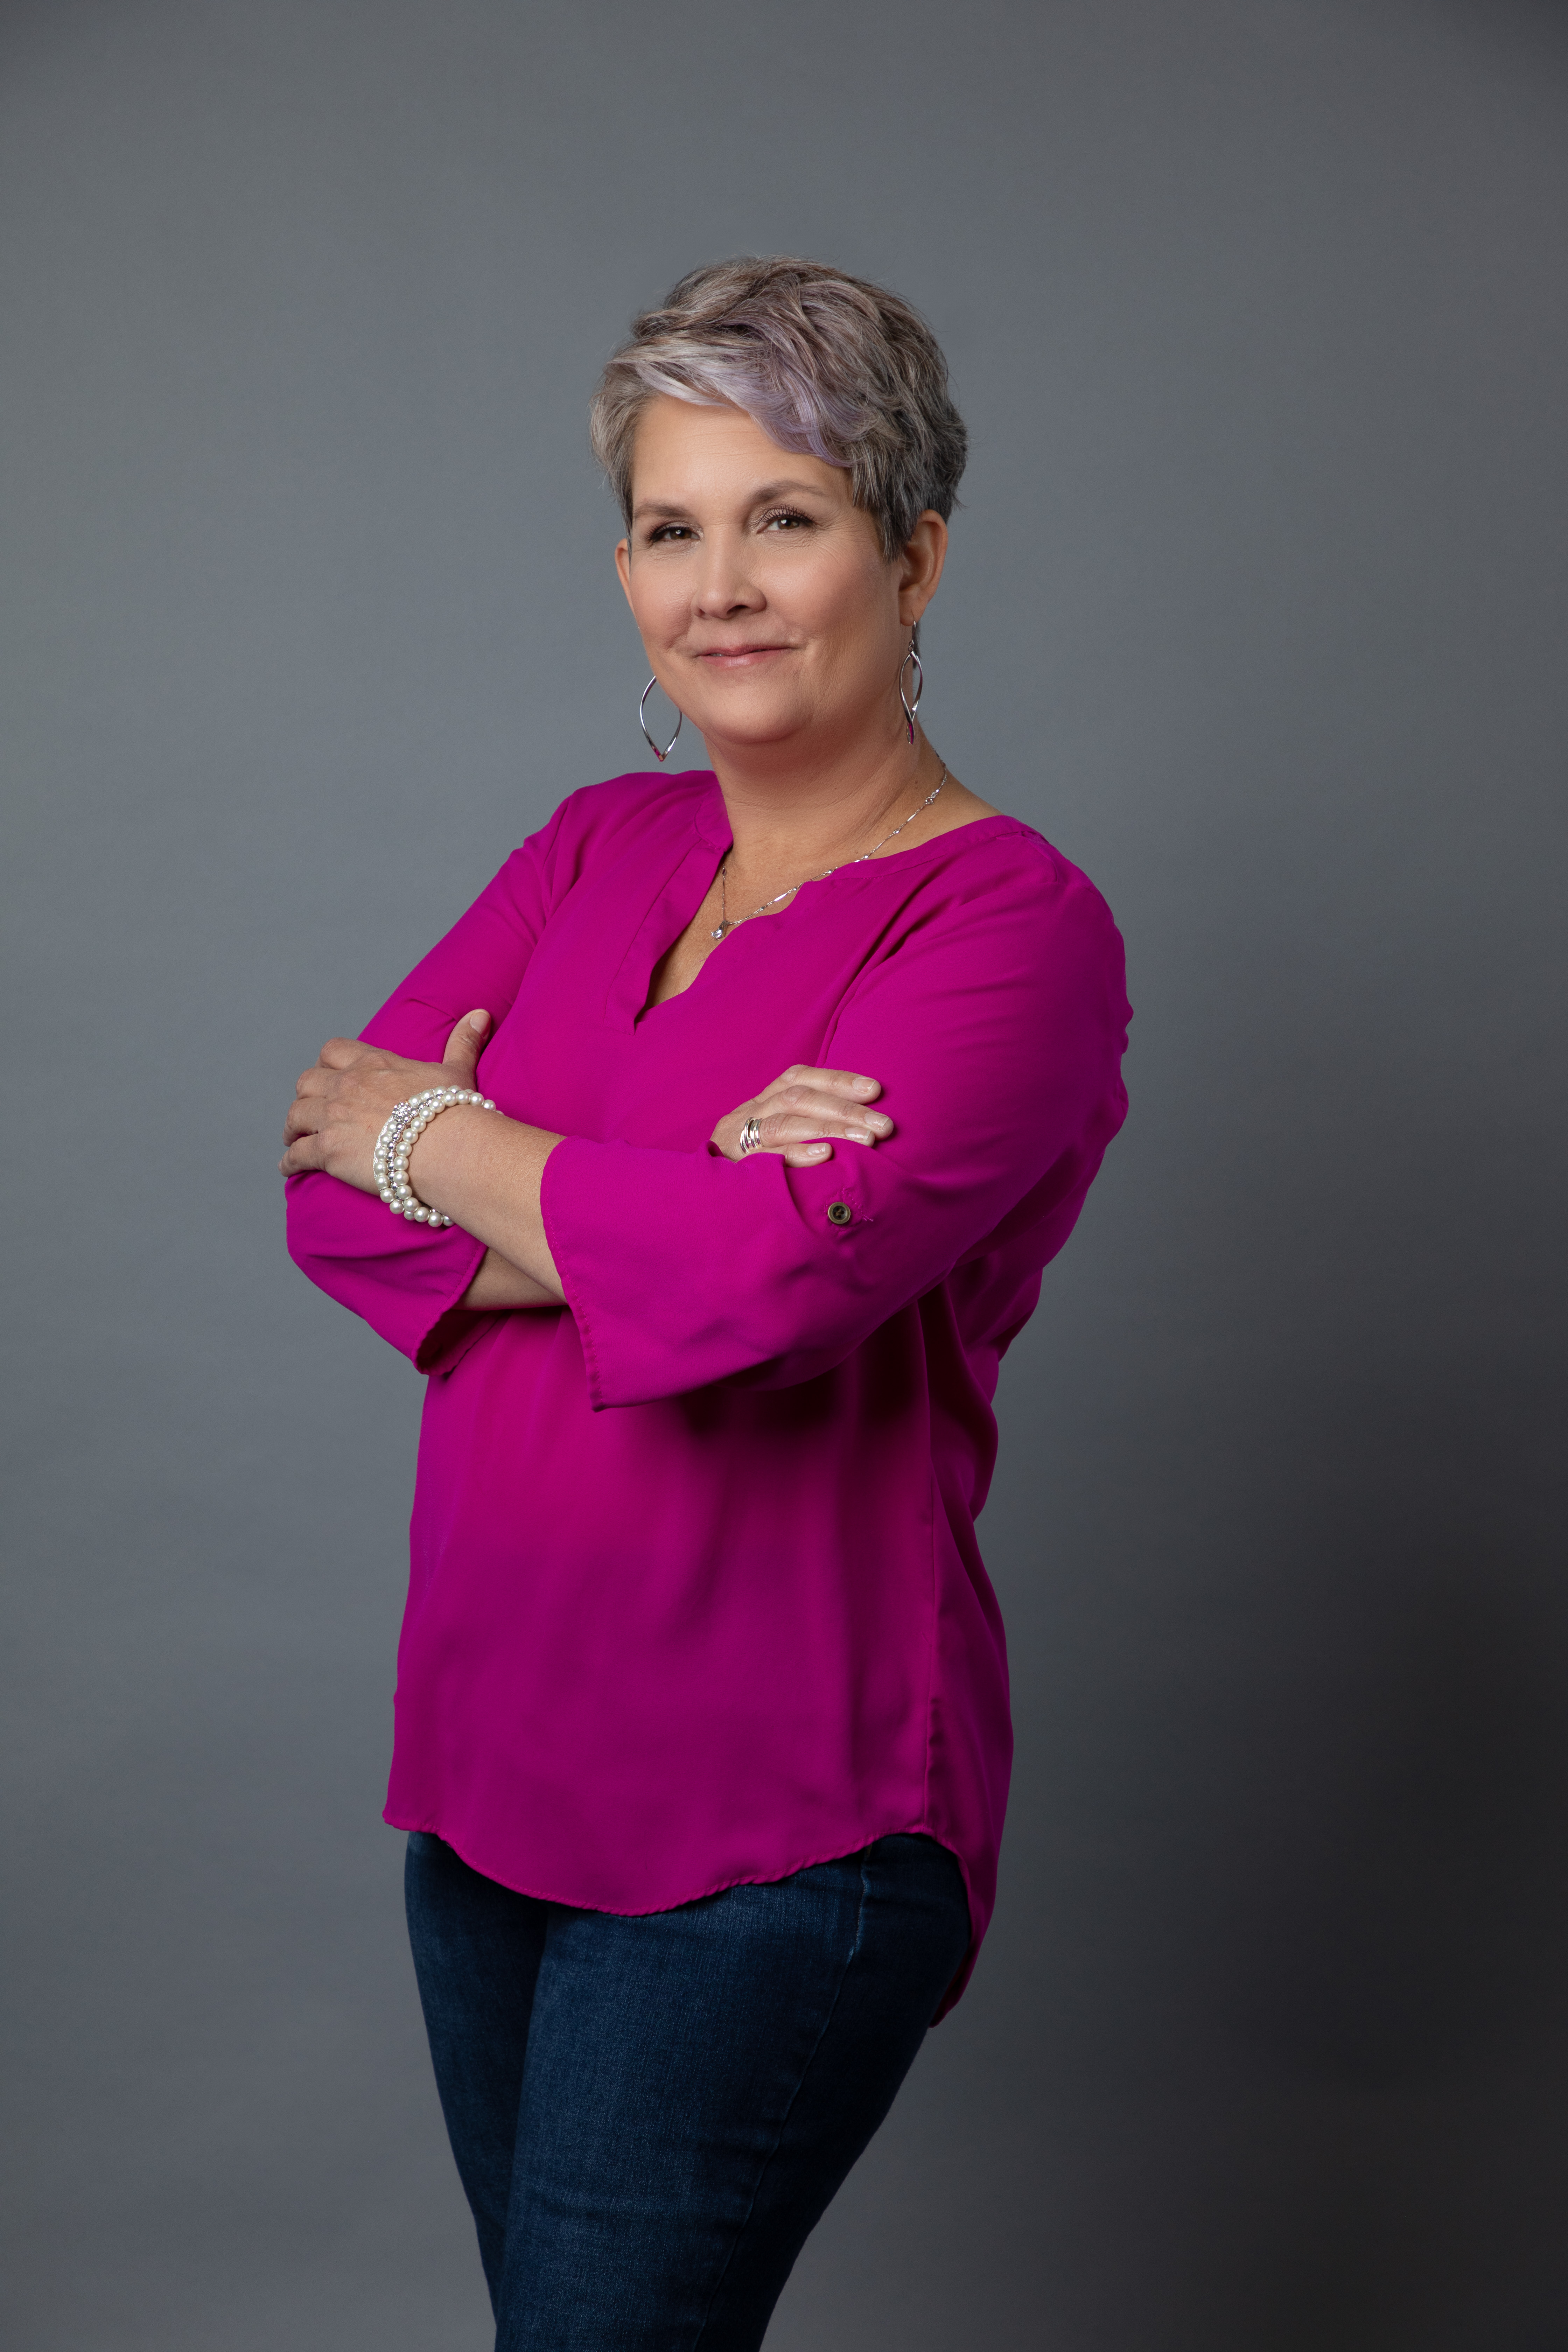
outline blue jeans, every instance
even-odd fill
[[[741,1885],[664,1913],[627,1917],[548,1904],[506,1888],[470,1869],[437,1836],[409,1836],[405,1883],[414,1958],[445,2118],[477,2230],[502,2352],[754,2352],[801,2245],[885,2116],[968,1945],[970,1927],[962,1874],[952,1854],[925,1836],[900,1834],[773,1884]]]

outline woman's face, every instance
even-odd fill
[[[870,516],[853,504],[848,471],[779,447],[743,411],[658,397],[643,411],[634,445],[632,525],[616,551],[622,582],[658,683],[716,749],[811,743],[823,756],[903,727],[896,686],[913,623],[928,604],[941,570],[946,529],[934,512],[922,517],[910,549],[889,564]]]

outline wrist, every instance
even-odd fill
[[[413,1171],[414,1158],[431,1129],[454,1110],[466,1108],[495,1113],[495,1103],[471,1089],[440,1087],[425,1090],[396,1106],[377,1137],[373,1163],[377,1191],[392,1213],[412,1222],[440,1228],[452,1224],[452,1216],[416,1190]],[[419,1151],[423,1182],[433,1171],[429,1152]]]

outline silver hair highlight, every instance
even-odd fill
[[[636,317],[629,340],[608,361],[589,412],[592,444],[630,527],[633,448],[641,411],[660,394],[699,404],[732,404],[746,413],[778,445],[849,471],[855,502],[874,519],[889,562],[907,545],[922,510],[950,516],[966,459],[968,436],[950,394],[946,361],[928,325],[911,307],[886,289],[822,265],[792,257],[739,257],[705,266],[684,276],[660,305]]]

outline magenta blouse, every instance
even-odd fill
[[[663,1909],[738,1883],[773,1880],[895,1832],[924,1832],[955,1853],[968,1885],[973,1954],[991,1916],[1012,1748],[1004,1631],[974,1536],[994,1463],[999,1360],[1037,1304],[1042,1267],[1064,1244],[1126,1105],[1119,1073],[1128,1016],[1121,940],[1095,887],[1028,826],[1001,814],[805,886],[785,909],[728,936],[684,993],[649,1009],[653,969],[696,913],[731,836],[715,778],[631,774],[572,794],[369,1023],[366,1040],[435,1062],[456,1020],[480,1004],[495,1018],[479,1081],[505,1114],[564,1135],[544,1169],[542,1210],[567,1307],[478,1314],[456,1308],[484,1253],[465,1231],[419,1228],[326,1173],[289,1180],[289,1250],[305,1273],[427,1371],[386,1821],[437,1833],[477,1870],[534,1896],[624,1914]],[[879,1077],[896,1136],[802,1170],[765,1154],[731,1163],[708,1144],[712,1125],[796,1062]]]

